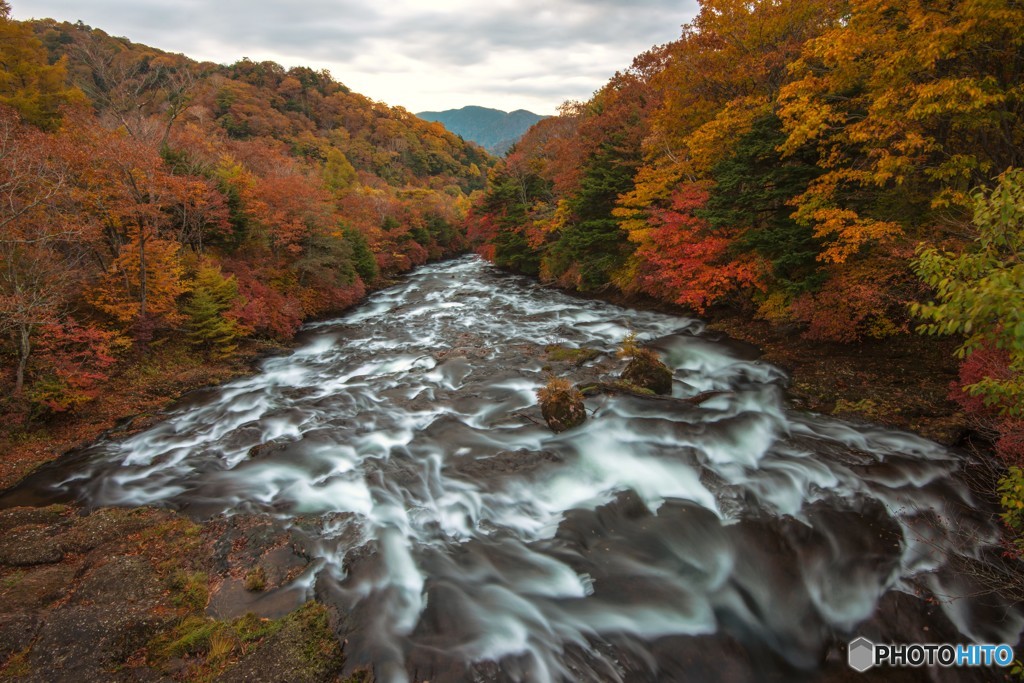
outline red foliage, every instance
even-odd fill
[[[849,343],[868,337],[883,338],[909,331],[906,316],[907,305],[919,292],[919,283],[913,280],[906,266],[910,253],[905,247],[894,245],[885,256],[877,256],[870,260],[848,262],[844,264],[831,266],[828,279],[818,291],[797,297],[790,305],[790,313],[794,319],[808,325],[802,336],[810,340]]]
[[[115,362],[112,352],[112,346],[116,340],[116,334],[87,325],[83,327],[70,317],[62,322],[44,326],[38,338],[36,360],[42,377],[33,387],[30,395],[34,402],[54,412],[71,411],[96,397],[102,384],[109,379],[109,369]]]
[[[992,346],[987,346],[974,350],[960,365],[958,381],[951,384],[949,398],[959,403],[967,414],[985,431],[990,433],[993,438],[995,451],[1007,464],[1024,466],[1024,420],[1001,415],[998,406],[986,404],[982,396],[971,395],[965,388],[987,378],[1007,380],[1012,378],[1013,372],[1010,366],[1010,357],[1006,351]]]
[[[313,317],[343,310],[359,302],[366,294],[365,284],[358,276],[350,286],[339,286],[330,282],[325,273],[323,278],[313,279],[302,288],[299,294],[304,317]]]
[[[873,315],[884,308],[885,301],[882,293],[877,287],[865,282],[850,281],[845,278],[837,277],[826,282],[820,291],[798,297],[790,307],[794,318],[808,325],[803,335],[807,339],[818,341],[853,342],[862,336],[862,325]]]
[[[995,408],[986,405],[982,396],[974,396],[965,391],[964,387],[974,384],[986,378],[1001,379],[1010,379],[1012,375],[1009,354],[1004,350],[989,345],[975,350],[961,362],[959,370],[959,380],[951,385],[949,398],[959,403],[967,412],[978,415],[993,416],[999,414]]]
[[[670,209],[654,211],[651,222],[654,226],[646,241],[636,252],[640,264],[637,282],[639,289],[658,298],[670,300],[678,304],[688,306],[701,313],[710,305],[743,288],[759,287],[764,266],[751,257],[733,258],[729,251],[737,233],[731,230],[712,230],[706,221],[696,216],[695,212],[706,204],[709,194],[702,186],[686,183],[673,193]]]
[[[284,294],[271,284],[276,281],[281,283],[283,274],[268,268],[251,268],[247,262],[231,260],[225,263],[225,271],[234,275],[238,283],[241,298],[229,315],[238,321],[244,328],[282,340],[289,339],[301,325],[303,314],[301,302],[297,298]]]
[[[470,242],[480,254],[489,260],[493,260],[495,248],[493,242],[501,231],[492,214],[484,212],[475,207],[467,214],[466,224],[467,237]]]
[[[999,436],[995,444],[996,453],[1009,465],[1024,466],[1024,420],[1004,418],[997,425]]]

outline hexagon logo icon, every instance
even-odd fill
[[[850,642],[848,646],[848,660],[849,666],[858,672],[863,672],[874,666],[874,644],[863,636],[858,638]]]

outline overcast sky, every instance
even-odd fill
[[[335,78],[361,94],[415,111],[453,109],[472,104],[510,110],[522,108],[549,115],[566,99],[586,99],[616,71],[627,67],[638,52],[679,37],[680,29],[696,12],[696,0],[437,0],[428,3],[411,0],[307,0],[301,3],[265,0],[11,0],[15,19],[52,17],[59,20],[82,21],[109,34],[202,60],[229,64],[245,56],[257,61],[274,60],[288,67],[299,65],[329,69]]]

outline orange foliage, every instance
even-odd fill
[[[818,291],[801,295],[792,302],[790,312],[793,318],[806,324],[805,338],[824,341],[851,342],[867,337],[881,338],[908,331],[905,310],[911,295],[911,277],[907,269],[907,255],[894,252],[891,258],[847,264],[832,270],[829,278]]]
[[[53,410],[92,391],[87,382],[104,380],[80,363],[60,362],[70,375],[55,371],[60,336],[65,359],[77,339],[93,338],[100,351],[115,332],[131,327],[138,342],[181,333],[188,288],[200,263],[236,276],[240,295],[226,316],[238,321],[242,332],[288,339],[304,319],[340,310],[360,300],[379,275],[374,261],[394,273],[465,248],[460,224],[468,207],[467,193],[482,186],[492,157],[438,126],[351,92],[324,71],[244,60],[230,67],[196,63],[84,27],[50,20],[21,23],[1,18],[2,28],[31,49],[25,72],[48,77],[24,79],[16,107],[39,125],[57,124],[55,102],[76,99],[52,90],[49,75],[69,73],[95,98],[91,105],[67,109],[52,134],[24,124],[13,110],[0,106],[0,351],[19,358],[11,378],[16,394],[25,387]],[[40,42],[30,38],[32,31],[47,36],[50,68]],[[0,85],[0,99],[13,95]]]
[[[188,290],[180,257],[181,245],[177,241],[159,238],[151,230],[133,231],[128,243],[123,246],[109,268],[100,278],[96,286],[90,294],[90,300],[96,307],[123,323],[129,323],[143,316],[162,320],[167,323],[177,323],[183,319],[176,305],[178,298]]]

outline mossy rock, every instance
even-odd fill
[[[583,395],[566,380],[558,378],[552,378],[545,387],[537,391],[542,414],[547,424],[554,432],[558,433],[580,425],[586,420],[586,410],[583,400]]]
[[[275,683],[279,681],[287,681],[297,683],[315,683],[337,680],[344,663],[344,655],[339,642],[331,627],[327,608],[320,604],[310,602],[282,619],[279,626],[251,653],[217,679],[222,683]]]
[[[572,348],[556,344],[546,346],[545,349],[548,359],[557,362],[566,362],[578,367],[600,356],[600,352],[594,349],[584,347],[580,348]]]
[[[660,395],[666,395],[671,394],[673,373],[657,356],[654,352],[648,349],[637,349],[620,376],[622,380],[636,387],[648,390]]]

